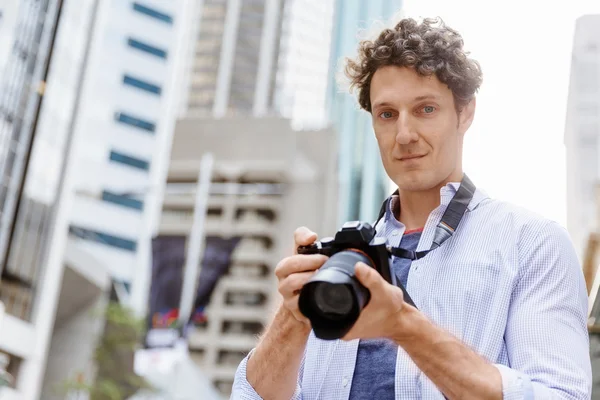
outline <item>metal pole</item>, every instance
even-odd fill
[[[196,286],[201,266],[201,257],[204,249],[205,223],[208,204],[214,159],[211,153],[205,153],[201,160],[197,184],[196,195],[193,218],[193,222],[187,245],[188,250],[183,273],[183,279],[182,292],[180,304],[179,322],[182,327],[187,323],[192,311],[195,296]]]

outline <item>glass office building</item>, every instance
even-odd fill
[[[53,65],[49,65],[57,39],[56,28],[63,9],[60,1],[23,1],[14,3],[10,13],[12,21],[2,33],[3,52],[6,57],[3,61],[0,83],[0,216],[0,270],[2,274],[0,281],[0,300],[4,302],[8,313],[26,321],[31,321],[35,290],[39,286],[48,225],[58,186],[68,131],[59,125],[61,116],[68,114],[69,91],[64,89],[72,82],[52,79],[57,73]],[[62,89],[57,92],[46,86],[50,78],[53,86],[59,85]],[[78,68],[74,60],[69,60],[71,69]],[[59,104],[53,104],[53,99],[59,93]],[[58,109],[62,111],[59,115],[53,113]],[[54,125],[50,128],[48,117]],[[73,73],[69,69],[63,73]]]
[[[387,22],[401,10],[402,0],[372,0],[367,2],[358,0],[337,0],[334,21],[330,75],[330,85],[328,95],[332,122],[339,135],[339,193],[340,203],[338,218],[340,224],[346,221],[358,219],[371,222],[375,220],[381,203],[389,193],[389,181],[381,163],[379,152],[372,128],[370,114],[359,110],[356,98],[338,86],[336,80],[345,57],[353,57],[356,53],[361,31],[370,29],[375,21]]]
[[[215,0],[197,3],[197,24],[189,35],[193,44],[189,51],[185,75],[188,79],[187,88],[182,97],[183,108],[180,114],[221,116],[230,115],[251,115],[259,117],[269,115],[280,115],[290,119],[296,129],[321,129],[328,119],[325,110],[331,29],[334,0]]]

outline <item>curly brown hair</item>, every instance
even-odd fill
[[[345,74],[350,80],[350,91],[356,90],[360,107],[371,113],[370,88],[371,80],[374,74],[381,66],[412,67],[421,77],[434,75],[452,91],[457,112],[470,102],[482,83],[482,72],[478,62],[468,57],[469,53],[463,49],[463,39],[457,31],[445,25],[441,18],[428,18],[419,23],[410,17],[402,20],[392,29],[384,29],[375,40],[364,40],[360,42],[356,59],[346,59]]]

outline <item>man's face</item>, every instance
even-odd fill
[[[475,100],[471,101],[458,115],[451,90],[434,76],[426,77],[418,75],[413,69],[390,66],[378,68],[372,78],[370,92],[373,126],[379,146],[383,163],[388,175],[401,190],[412,191],[422,191],[432,189],[451,181],[460,181],[462,177],[462,148],[464,134],[471,124],[475,108]]]

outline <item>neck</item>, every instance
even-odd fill
[[[459,175],[453,174],[437,185],[427,190],[421,191],[407,191],[399,189],[400,209],[399,221],[403,223],[408,231],[424,227],[431,212],[439,206],[441,201],[440,194],[440,190],[449,182],[460,182],[462,178],[462,171]]]

